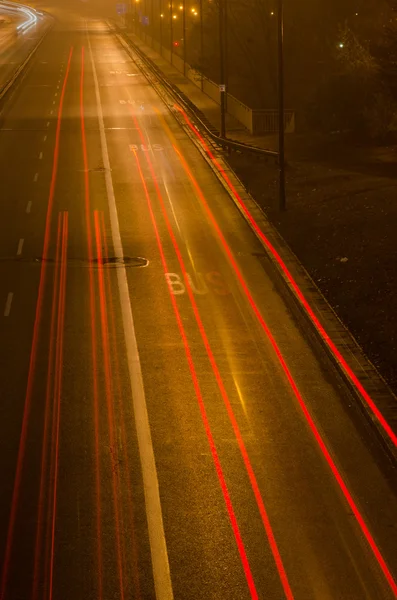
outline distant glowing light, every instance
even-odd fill
[[[339,48],[344,48],[344,44],[343,43],[339,43]]]
[[[173,19],[176,19],[177,17],[178,16],[174,14],[173,17]]]

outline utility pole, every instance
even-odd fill
[[[227,111],[227,107],[229,84],[229,54],[228,50],[229,46],[228,39],[228,0],[223,0],[225,1],[224,8],[224,81],[226,90],[225,93],[225,111]]]
[[[183,59],[184,63],[183,72],[186,77],[186,59],[187,55],[186,38],[186,0],[183,0]]]
[[[199,10],[200,12],[200,60],[201,82],[201,89],[203,92],[204,82],[203,76],[204,62],[204,43],[203,20],[203,0],[200,0]]]
[[[172,65],[173,63],[173,0],[170,0],[170,61]]]
[[[151,43],[152,49],[154,46],[155,29],[154,24],[154,6],[155,0],[151,0],[151,16],[150,31]]]
[[[279,207],[280,211],[284,211],[286,207],[285,174],[285,122],[284,117],[285,113],[284,98],[284,27],[283,4],[283,0],[278,0],[278,100],[279,122]]]
[[[144,40],[146,44],[147,38],[147,28],[146,30],[147,24],[147,0],[144,0],[144,9],[143,24],[142,22],[144,29]]]
[[[219,87],[220,93],[221,125],[220,129],[221,129],[220,133],[221,137],[226,138],[226,107],[225,100],[226,92],[225,75],[224,52],[224,4],[225,0],[219,0],[219,40],[220,62],[220,82]]]
[[[162,45],[163,37],[163,21],[164,15],[162,11],[163,10],[162,1],[163,0],[160,0],[160,43],[160,54],[162,57],[163,53],[163,49]]]

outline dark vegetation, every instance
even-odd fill
[[[285,0],[285,59],[286,101],[288,106],[296,110],[299,130],[324,132],[349,130],[371,139],[382,138],[397,131],[397,0],[307,0],[303,3],[290,0]],[[276,55],[277,33],[276,0],[227,0],[227,49],[230,92],[251,107],[274,108],[277,102],[277,72]],[[207,0],[204,4],[204,52],[200,57],[200,25],[196,20],[189,29],[187,39],[188,62],[216,81],[219,76],[218,0]]]

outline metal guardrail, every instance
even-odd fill
[[[205,116],[179,88],[167,80],[164,74],[154,62],[148,57],[144,53],[116,23],[112,22],[112,24],[127,45],[136,53],[149,69],[159,79],[161,83],[168,91],[189,113],[200,128],[204,129],[206,135],[216,144],[229,152],[233,151],[241,154],[246,153],[252,154],[265,159],[272,159],[278,162],[278,152],[273,151],[261,148],[226,138],[222,138],[213,126],[209,122]]]

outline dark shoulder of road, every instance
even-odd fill
[[[332,307],[394,391],[397,392],[397,321],[395,317],[397,290],[397,249],[395,232],[397,224],[396,185],[396,148],[392,146],[358,146],[346,141],[297,136],[294,140],[287,140],[290,151],[287,155],[287,212],[279,213],[276,203],[277,191],[276,168],[239,156],[232,156],[229,160],[249,190],[300,260]]]

